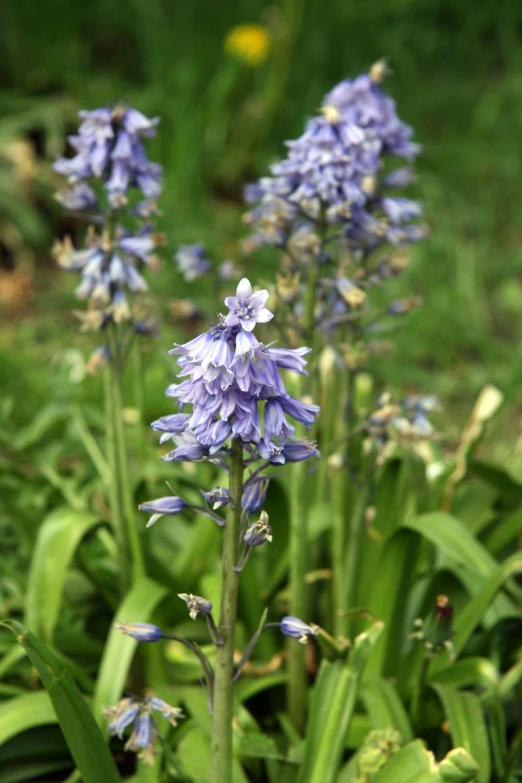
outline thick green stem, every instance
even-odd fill
[[[223,639],[224,644],[216,649],[214,696],[214,707],[212,733],[212,783],[229,783],[232,779],[232,726],[233,714],[234,642],[239,574],[234,570],[238,557],[241,516],[241,503],[244,467],[243,462],[243,450],[240,440],[233,440],[230,470],[229,489],[232,502],[228,509],[226,522],[223,532],[222,567],[222,586],[219,631]]]
[[[111,328],[109,336],[111,357],[110,362],[110,373],[113,408],[112,413],[112,421],[113,435],[116,453],[116,463],[117,469],[114,476],[120,500],[126,551],[130,557],[131,565],[132,581],[136,581],[145,574],[143,555],[137,525],[136,514],[129,471],[129,464],[126,446],[123,416],[122,383],[122,365],[117,332]]]

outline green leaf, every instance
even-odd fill
[[[426,750],[420,740],[415,740],[393,755],[381,770],[375,775],[373,783],[440,783],[440,778],[433,754]]]
[[[379,566],[379,579],[374,579],[372,593],[367,607],[384,622],[384,629],[368,664],[367,676],[375,676],[396,674],[397,662],[400,656],[400,645],[397,640],[404,638],[404,596],[408,595],[414,576],[414,566],[416,562],[419,543],[418,537],[408,530],[400,529],[394,533],[386,543]]]
[[[102,734],[97,725],[87,704],[78,689],[70,673],[63,663],[50,651],[46,644],[16,621],[3,621],[4,625],[10,629],[17,637],[18,642],[22,645],[36,668],[49,695],[65,739],[75,763],[83,778],[83,783],[121,783],[121,779]]]
[[[0,747],[12,737],[31,728],[58,722],[48,693],[44,691],[34,691],[9,700],[0,705]]]
[[[374,729],[392,728],[399,732],[404,743],[411,741],[414,737],[410,722],[407,714],[394,686],[388,681],[381,678],[364,680],[361,696]]]
[[[492,662],[488,658],[470,657],[452,663],[445,668],[431,673],[429,679],[432,683],[444,685],[450,685],[457,688],[461,688],[473,686],[486,687],[489,691],[493,691],[499,683],[499,675],[498,671]]]
[[[416,532],[434,545],[444,554],[446,562],[442,563],[452,570],[473,596],[483,587],[485,581],[493,576],[499,569],[498,563],[463,524],[456,518],[443,512],[433,512],[415,517],[410,517],[405,521],[404,526]],[[495,621],[503,616],[518,615],[518,612],[506,596],[499,596],[496,601],[495,614]]]
[[[472,757],[462,748],[452,749],[441,762],[437,764],[432,753],[424,748],[423,743],[419,740],[415,740],[392,756],[382,769],[374,777],[372,783],[468,783],[476,779],[478,768]]]
[[[433,512],[406,519],[404,523],[404,527],[411,529],[430,541],[444,553],[449,561],[460,570],[471,571],[487,577],[494,571],[498,564],[495,560],[459,520],[443,512]]]
[[[274,687],[282,685],[287,681],[287,675],[281,671],[259,677],[240,680],[236,687],[236,694],[237,698],[240,703],[246,701],[259,693]]]
[[[382,623],[377,622],[366,631],[355,638],[352,651],[346,664],[339,661],[331,662],[323,660],[313,692],[310,707],[310,720],[306,736],[305,751],[298,783],[333,783],[340,763],[350,722],[353,715],[358,694],[360,680],[372,650],[382,631]]]
[[[470,692],[459,691],[447,685],[432,685],[442,702],[449,725],[452,739],[455,745],[462,746],[471,754],[479,766],[478,783],[489,783],[491,770],[490,750],[487,729],[480,701],[476,695]]]
[[[502,553],[503,550],[522,533],[522,506],[521,506],[501,520],[495,523],[491,530],[486,536],[485,542],[488,550],[494,554]]]
[[[454,648],[457,655],[462,651],[475,629],[483,619],[484,613],[506,581],[516,574],[522,572],[522,553],[518,553],[506,559],[484,583],[480,590],[455,618],[455,629]]]
[[[64,586],[70,564],[83,537],[100,522],[97,516],[86,512],[65,508],[56,510],[45,519],[39,529],[29,572],[24,623],[29,629],[47,641],[52,641],[55,629],[59,616],[64,593]]]
[[[242,735],[239,740],[238,746],[239,756],[280,760],[285,760],[285,757],[280,752],[274,739],[261,733],[249,732]]]
[[[93,699],[93,712],[98,722],[102,722],[101,712],[103,707],[113,704],[120,698],[138,642],[131,637],[123,634],[112,627],[106,643],[100,666]],[[151,614],[167,593],[167,589],[161,585],[145,577],[136,582],[126,596],[115,614],[114,620],[124,622],[147,622]]]
[[[207,733],[196,727],[186,734],[180,742],[177,751],[177,756],[181,762],[184,771],[194,779],[198,783],[212,783],[211,739]],[[232,778],[231,783],[249,783],[239,762],[235,758],[233,761]]]

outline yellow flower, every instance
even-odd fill
[[[226,53],[239,59],[249,66],[256,67],[265,61],[268,54],[270,43],[270,37],[266,28],[260,25],[252,24],[244,24],[235,26],[229,30],[225,39],[224,49]]]

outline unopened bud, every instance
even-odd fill
[[[391,71],[385,58],[381,58],[370,67],[369,72],[370,79],[376,84],[380,84],[387,76],[391,75]]]
[[[329,124],[337,124],[341,118],[340,112],[335,106],[327,104],[319,109]]]
[[[272,542],[272,530],[269,523],[269,515],[263,510],[258,521],[249,526],[244,535],[244,540],[247,545],[251,547],[259,546],[267,542]]]

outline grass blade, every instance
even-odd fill
[[[40,526],[29,573],[24,623],[32,632],[48,641],[52,641],[63,598],[65,579],[76,550],[82,539],[93,527],[100,524],[98,517],[90,513],[64,507],[47,516]]]
[[[16,621],[2,621],[15,634],[19,643],[23,646],[36,669],[48,693],[65,739],[75,763],[81,773],[84,783],[121,783],[121,779],[103,736],[95,721],[89,708],[65,665],[50,651],[46,644]]]
[[[400,733],[404,743],[411,741],[414,737],[409,718],[399,697],[393,685],[389,682],[381,678],[375,678],[364,682],[361,695],[374,729],[380,729],[392,728]]]
[[[432,686],[439,696],[449,723],[452,739],[455,745],[462,746],[470,753],[479,765],[479,771],[477,777],[478,783],[490,783],[491,764],[489,740],[485,721],[480,701],[476,695],[469,692],[459,691],[447,685],[435,685]]]
[[[18,734],[34,727],[56,723],[57,719],[52,703],[47,692],[43,691],[36,691],[18,696],[0,705],[0,746]]]
[[[318,679],[319,689],[312,700],[310,712],[312,716],[308,729],[305,744],[305,753],[301,768],[299,783],[333,783],[338,772],[348,730],[355,708],[361,678],[370,655],[382,631],[382,623],[376,622],[369,630],[356,637],[353,648],[347,663],[323,661],[321,668],[323,672]]]

